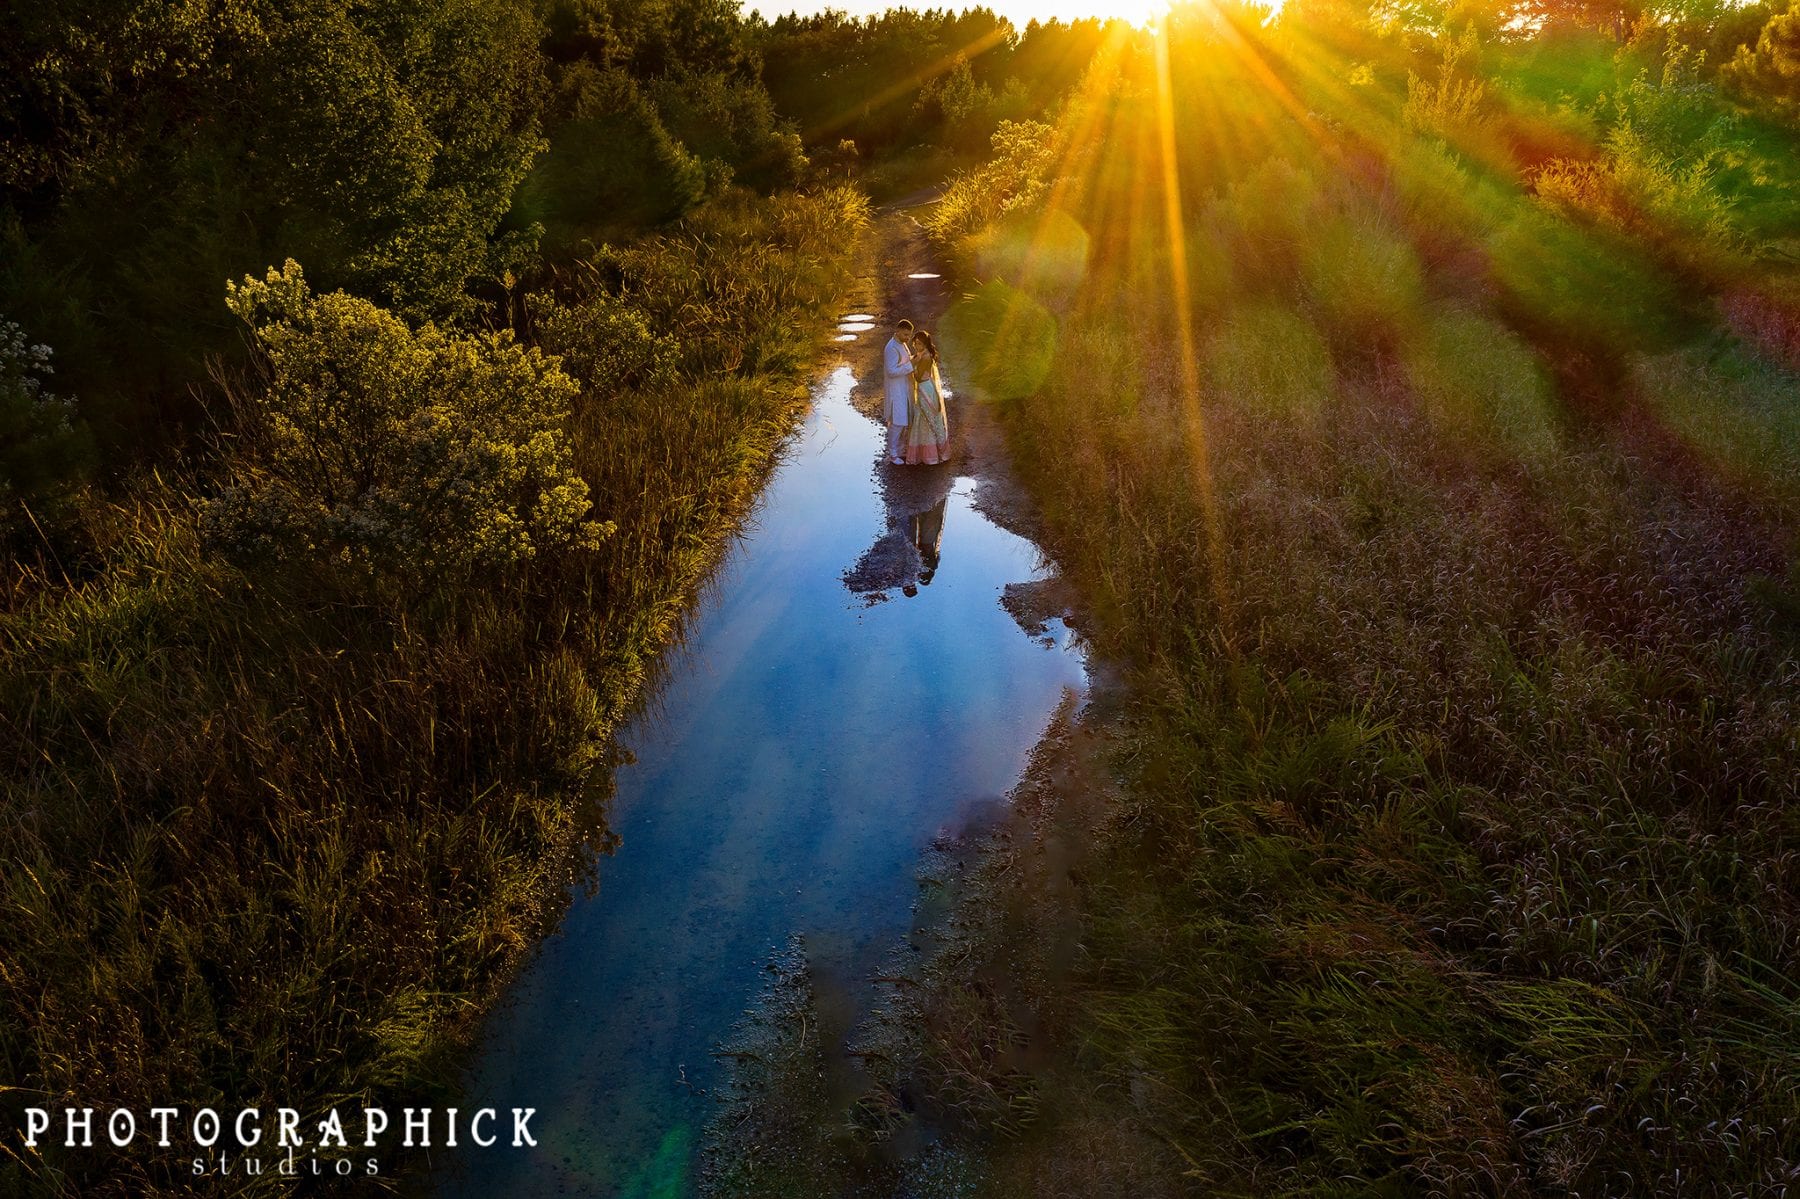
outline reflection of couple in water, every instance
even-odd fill
[[[884,414],[887,425],[887,461],[893,465],[937,465],[949,459],[949,432],[935,341],[927,331],[915,328],[911,320],[900,320],[884,352]]]
[[[846,586],[870,604],[889,598],[895,589],[910,597],[931,583],[938,571],[947,504],[954,481],[953,472],[882,470],[880,479],[887,509],[887,527],[844,577]],[[936,344],[928,332],[916,329],[911,321],[901,320],[884,351],[883,416],[888,429],[884,461],[891,466],[943,464],[949,460],[949,431]]]
[[[929,586],[938,572],[951,479],[936,472],[909,472],[907,482],[892,482],[887,489],[888,523],[882,533],[843,576],[846,587],[869,604],[888,600],[895,589],[908,597],[918,596],[920,587]]]
[[[921,566],[917,578],[918,586],[929,585],[939,567],[944,520],[948,498],[947,494],[927,510],[913,514],[910,519],[911,540],[921,559]],[[910,597],[916,593],[916,588],[909,583],[903,587],[903,592]]]

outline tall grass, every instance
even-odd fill
[[[798,377],[825,306],[845,283],[866,204],[844,191],[758,202],[738,197],[689,218],[678,233],[604,255],[648,277],[686,280],[677,311],[641,310],[643,324],[682,349],[682,368],[639,390],[600,378],[584,388],[569,426],[574,463],[615,535],[527,570],[474,581],[448,603],[331,588],[329,562],[276,577],[248,575],[212,554],[200,534],[193,486],[177,476],[147,482],[132,499],[87,510],[92,559],[74,579],[49,562],[14,580],[0,624],[0,846],[7,916],[0,930],[0,1074],[18,1086],[0,1097],[9,1128],[23,1106],[328,1108],[334,1104],[455,1101],[450,1068],[459,1042],[579,867],[578,846],[604,844],[609,732],[627,709],[723,539],[745,512],[805,394]],[[0,1179],[5,1194],[140,1195],[184,1190],[188,1164],[153,1148],[27,1151],[8,1135]],[[576,311],[596,294],[572,284],[562,299]],[[280,1190],[267,1175],[238,1193]]]
[[[1129,665],[1137,698],[1122,764],[1130,792],[1085,879],[1083,1018],[1064,1033],[1094,1085],[1115,1096],[1116,1153],[1146,1130],[1173,1145],[1186,1165],[1179,1185],[1206,1194],[1776,1194],[1800,1170],[1800,1102],[1793,1018],[1800,991],[1800,746],[1796,745],[1791,402],[1800,380],[1769,346],[1785,327],[1739,290],[1726,309],[1746,339],[1714,325],[1709,293],[1748,271],[1766,296],[1782,292],[1769,266],[1720,268],[1730,244],[1693,245],[1712,217],[1679,227],[1647,206],[1610,225],[1559,184],[1528,194],[1524,168],[1413,141],[1389,97],[1347,102],[1302,36],[1262,38],[1274,70],[1330,125],[1240,159],[1204,135],[1235,102],[1276,129],[1278,102],[1220,46],[1175,32],[1174,126],[1185,168],[1201,176],[1171,229],[1144,181],[1161,179],[1153,112],[1121,114],[1042,182],[1094,238],[1095,254],[1073,296],[1041,295],[1057,332],[1043,386],[997,404],[1022,476],[1050,522],[1050,550],[1087,599],[1099,645]],[[1052,1095],[1034,1145],[1053,1155],[1065,1136]],[[1640,146],[1618,138],[1608,170],[1625,174]]]
[[[1052,383],[1009,415],[1013,447],[1056,529],[1055,554],[1092,601],[1105,645],[1137,665],[1133,808],[1091,879],[1091,1065],[1160,1084],[1145,1118],[1176,1137],[1203,1187],[1329,1193],[1351,1181],[1454,1193],[1499,1188],[1670,1190],[1678,1172],[1755,1189],[1786,1177],[1800,1120],[1790,1017],[1797,987],[1793,687],[1800,661],[1749,584],[1780,561],[1732,509],[1646,476],[1631,449],[1561,448],[1544,427],[1542,372],[1500,334],[1477,322],[1431,342],[1442,384],[1416,409],[1399,382],[1378,390],[1333,384],[1301,415],[1285,383],[1309,354],[1300,335],[1260,343],[1271,373],[1248,406],[1223,389],[1204,404],[1218,510],[1201,506],[1169,393],[1133,377],[1166,350],[1138,339],[1125,371],[1115,346],[1153,318],[1120,294],[1066,331]],[[1251,354],[1227,334],[1227,364]],[[1486,406],[1443,415],[1443,401]],[[1122,416],[1119,393],[1143,396]]]

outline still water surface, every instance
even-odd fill
[[[883,432],[849,404],[853,373],[844,366],[818,386],[808,420],[769,485],[751,525],[706,595],[657,699],[620,736],[636,763],[619,768],[609,822],[621,844],[598,864],[598,893],[575,896],[558,930],[545,941],[490,1019],[468,1081],[474,1106],[532,1107],[537,1149],[460,1150],[438,1189],[447,1196],[676,1196],[691,1192],[696,1150],[725,1068],[712,1054],[759,995],[773,952],[798,934],[815,965],[843,978],[864,978],[907,933],[922,850],[1012,787],[1065,691],[1084,687],[1083,659],[1060,624],[1044,639],[1029,638],[999,605],[1002,586],[1041,577],[1036,547],[990,522],[972,506],[973,480],[955,478],[943,506],[922,520],[896,512],[893,527],[940,537],[929,582],[876,603],[847,591],[843,575],[891,525],[877,477]]]

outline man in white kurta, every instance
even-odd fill
[[[912,389],[913,361],[908,344],[913,334],[913,324],[907,320],[901,320],[884,350],[884,415],[887,426],[887,460],[894,465],[904,465],[903,440],[908,422]]]

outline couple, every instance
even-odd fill
[[[933,465],[949,461],[949,434],[935,342],[926,330],[915,330],[912,321],[900,320],[884,352],[885,416],[888,431],[887,458],[892,465]]]

